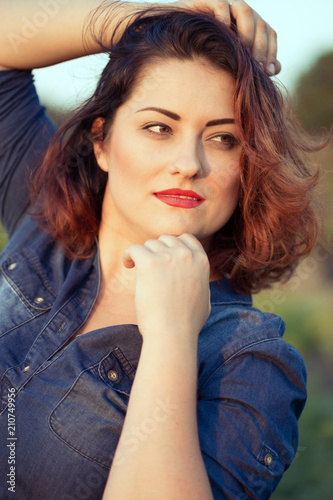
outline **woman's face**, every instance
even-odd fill
[[[108,182],[103,203],[102,225],[134,242],[141,243],[151,238],[156,239],[162,234],[179,235],[186,232],[195,235],[207,248],[211,236],[229,220],[237,204],[240,175],[239,165],[241,149],[237,141],[237,131],[234,122],[234,106],[233,102],[234,80],[227,72],[213,68],[203,61],[181,61],[171,59],[148,66],[137,83],[129,99],[118,109],[109,134],[104,142],[95,144],[95,154],[100,167],[109,173]]]

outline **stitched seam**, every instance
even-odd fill
[[[116,357],[123,367],[128,376],[133,380],[134,379],[135,371],[134,367],[132,365],[126,357],[122,351],[119,346],[116,346],[114,350],[112,352],[114,355]]]
[[[22,253],[26,258],[38,272],[39,275],[41,279],[43,286],[56,298],[57,293],[56,292],[43,269],[37,256],[30,250],[23,249]]]
[[[47,313],[47,311],[42,311],[38,313],[38,314],[19,324],[0,334],[0,338],[18,328],[25,325],[34,320]],[[14,366],[19,366],[17,365],[16,365]]]
[[[41,309],[36,307],[33,307],[25,296],[17,286],[5,273],[3,269],[1,269],[1,273],[4,279],[10,288],[15,292],[18,297],[20,301],[24,306],[27,311],[34,317],[32,312],[31,309],[37,310],[41,311]],[[45,312],[44,308],[43,312]]]

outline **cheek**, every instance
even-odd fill
[[[217,170],[214,174],[209,190],[209,194],[211,198],[223,201],[227,201],[232,202],[233,200],[236,206],[238,200],[238,196],[240,181],[240,166],[239,159],[227,161],[227,164]]]
[[[111,179],[124,178],[133,178],[135,175],[135,171],[137,171],[136,165],[137,165],[135,152],[133,147],[132,147],[125,141],[120,137],[114,136],[110,144],[109,165],[109,175]]]

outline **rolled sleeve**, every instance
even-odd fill
[[[56,127],[47,116],[44,107],[40,105],[33,81],[32,71],[9,70],[0,72],[0,215],[2,223],[8,236],[12,235],[29,205],[28,180],[30,171],[41,161],[52,137],[56,131]]]
[[[306,371],[303,359],[295,348],[287,344],[280,338],[255,342],[223,362],[200,389],[198,405],[198,424],[201,449],[211,484],[215,500],[267,499],[276,488],[283,474],[291,463],[296,453],[298,442],[298,419],[306,402]]]

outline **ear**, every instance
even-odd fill
[[[103,171],[108,172],[109,168],[107,158],[107,154],[106,149],[104,143],[104,130],[105,118],[99,117],[94,120],[91,128],[91,132],[93,137],[93,145],[95,157],[97,162],[99,166]]]

